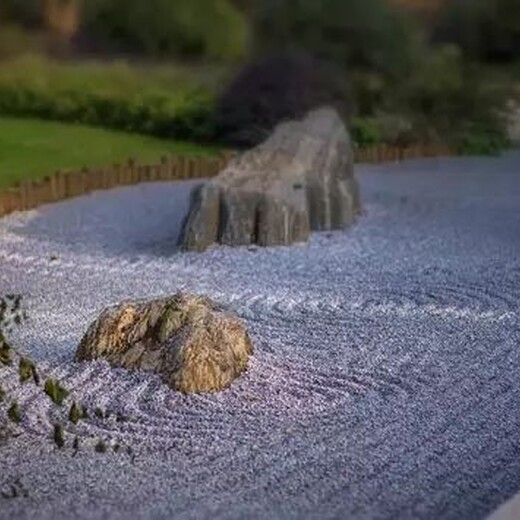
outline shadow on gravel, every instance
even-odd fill
[[[147,183],[129,187],[95,192],[88,195],[41,207],[35,216],[13,231],[26,237],[72,247],[76,250],[87,250],[91,254],[102,253],[109,256],[123,254],[150,254],[160,256],[174,254],[183,219],[189,208],[191,190],[201,182],[197,181],[180,181],[167,183]]]

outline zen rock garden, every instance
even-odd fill
[[[214,180],[195,189],[181,239],[182,249],[201,251],[215,243],[237,246],[246,245],[274,246],[306,241],[311,231],[339,229],[352,225],[360,211],[359,191],[353,172],[353,155],[349,134],[337,113],[331,107],[312,111],[305,119],[281,124],[263,144],[236,157]],[[245,326],[240,320],[206,297],[182,293],[149,302],[127,302],[106,310],[89,328],[76,353],[76,362],[103,358],[113,366],[150,371],[159,374],[170,387],[185,393],[211,392],[225,389],[246,370],[253,346]]]

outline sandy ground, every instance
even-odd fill
[[[13,339],[74,392],[71,396],[126,416],[123,422],[93,418],[66,433],[80,435],[83,446],[77,455],[55,449],[48,432],[55,411],[29,387],[12,387],[24,410],[22,433],[9,447],[0,447],[0,491],[18,485],[20,497],[0,499],[0,519],[319,519],[481,519],[520,489],[520,152],[512,152],[499,159],[463,159],[427,160],[357,169],[366,211],[358,225],[348,231],[314,235],[309,244],[276,249],[216,248],[203,254],[177,254],[173,245],[191,186],[187,183],[153,184],[99,193],[0,220],[0,292],[23,293],[32,319]],[[152,376],[112,370],[102,363],[72,365],[73,352],[87,325],[106,305],[126,298],[165,295],[181,289],[205,293],[230,306],[248,323],[257,348],[249,372],[229,390],[218,395],[188,397],[172,392]],[[134,453],[95,453],[92,446],[97,437],[131,446]]]

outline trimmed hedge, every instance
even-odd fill
[[[8,115],[37,117],[42,119],[69,122],[122,130],[163,137],[169,137],[186,140],[207,140],[213,136],[213,105],[212,98],[201,91],[188,92],[180,99],[173,101],[166,96],[144,94],[137,97],[128,98],[102,95],[97,93],[70,91],[51,92],[29,86],[13,88],[0,84],[0,113]]]
[[[202,86],[201,82],[181,76],[166,79],[158,77],[149,80],[124,66],[89,65],[75,66],[62,65],[33,58],[25,58],[5,64],[0,73],[0,113],[5,115],[35,117],[43,119],[77,123],[176,139],[204,141],[212,138],[214,134],[214,98],[211,88]]]

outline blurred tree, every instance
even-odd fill
[[[59,38],[66,41],[72,39],[79,30],[81,22],[81,0],[40,0],[42,18],[45,28]]]
[[[243,13],[247,15],[251,15],[252,14],[256,4],[258,3],[258,0],[231,0],[232,5],[234,6]]]
[[[439,11],[447,5],[451,0],[390,0],[391,3],[396,6],[418,14],[422,16],[426,14],[434,14]]]
[[[35,26],[41,23],[41,0],[2,0],[0,7],[0,14],[6,19],[12,21],[16,21],[22,24],[30,26]]]
[[[170,55],[195,58],[234,59],[242,56],[247,52],[248,36],[248,28],[244,16],[227,0],[91,0],[85,7],[85,31],[110,43],[114,44],[122,50],[142,52],[153,56]]]
[[[434,32],[435,41],[457,43],[467,55],[474,59],[486,61],[513,61],[520,58],[520,2],[516,0],[455,0],[447,5]]]
[[[386,75],[399,76],[406,74],[410,69],[412,62],[414,30],[411,21],[401,12],[385,0],[323,0],[319,2],[312,0],[265,0],[257,3],[254,16],[254,24],[258,51],[289,51],[293,50],[309,52],[323,60],[335,63],[347,71],[352,69],[377,71]]]

